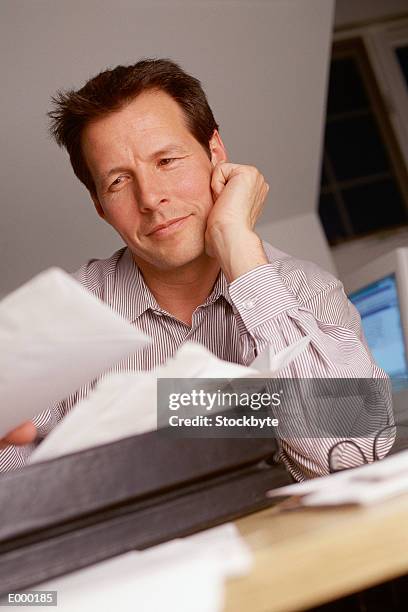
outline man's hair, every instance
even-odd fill
[[[113,69],[103,71],[91,79],[79,90],[60,91],[51,99],[55,107],[47,114],[51,120],[50,131],[59,146],[66,148],[75,174],[91,193],[96,193],[95,185],[82,153],[81,144],[81,135],[83,130],[90,122],[121,109],[143,92],[151,90],[160,90],[171,96],[179,105],[183,112],[187,128],[210,156],[209,142],[214,132],[218,127],[199,80],[183,71],[177,63],[167,59],[144,59],[131,66],[118,66]]]

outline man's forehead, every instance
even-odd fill
[[[124,136],[130,131],[137,133],[141,136],[153,137],[157,132],[158,136],[164,131],[179,136],[183,133],[187,136],[190,132],[183,109],[170,95],[161,91],[148,91],[140,94],[116,110],[95,119],[85,126],[82,136],[86,140],[103,139],[104,134]]]
[[[186,153],[192,145],[195,140],[185,123],[183,112],[175,101],[168,95],[163,92],[145,92],[121,109],[95,120],[84,129],[81,139],[84,153],[91,166],[102,163],[103,169],[98,168],[98,175],[102,176],[113,172],[113,167],[121,159],[124,164],[127,158],[136,155],[148,159]]]

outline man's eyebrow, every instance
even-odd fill
[[[153,158],[161,157],[172,154],[177,153],[185,153],[187,152],[184,146],[176,145],[169,144],[154,152],[151,156]]]

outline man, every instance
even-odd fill
[[[127,361],[122,367],[129,370],[151,369],[174,354],[180,344],[188,340],[201,342],[222,359],[249,365],[260,351],[270,344],[277,351],[305,335],[312,337],[308,351],[285,370],[284,375],[294,377],[385,377],[384,373],[376,366],[363,340],[358,314],[348,301],[339,282],[312,263],[298,261],[262,242],[254,228],[263,206],[269,187],[257,168],[230,163],[215,120],[199,82],[169,60],[145,60],[133,65],[103,72],[92,79],[80,90],[58,94],[51,114],[53,135],[68,151],[74,172],[87,188],[98,214],[120,234],[127,246],[106,260],[92,260],[75,275],[82,284],[153,338],[153,344]],[[328,471],[328,452],[334,440],[303,440],[281,441],[281,456],[296,478],[319,475]],[[44,435],[88,391],[87,387],[36,419],[37,430],[31,422],[11,433],[3,442],[19,444],[32,441],[37,434]],[[2,452],[0,467],[7,470],[24,462],[28,450],[8,445]]]

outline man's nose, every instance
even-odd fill
[[[167,201],[167,196],[161,178],[157,176],[157,174],[149,170],[138,173],[136,183],[137,195],[137,201],[140,212],[148,212],[157,209],[159,206]]]

